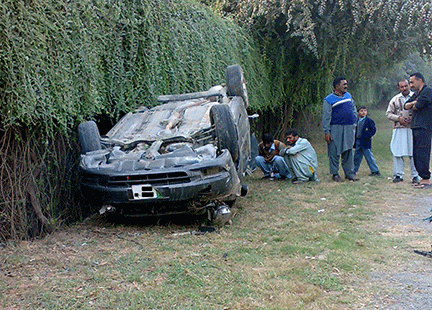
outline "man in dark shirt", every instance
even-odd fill
[[[413,116],[411,126],[413,137],[413,157],[415,167],[422,179],[418,184],[417,187],[422,188],[426,186],[430,186],[430,178],[431,174],[429,168],[431,148],[432,128],[432,88],[428,87],[425,83],[423,75],[420,73],[414,73],[410,75],[410,87],[416,93],[405,104],[404,109],[413,111]]]

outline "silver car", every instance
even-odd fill
[[[82,191],[85,197],[100,205],[100,212],[117,213],[130,216],[157,215],[185,213],[204,214],[215,224],[223,224],[231,219],[234,213],[232,208],[237,197],[246,194],[247,188],[244,179],[251,156],[249,119],[247,113],[248,99],[242,68],[238,65],[228,66],[226,73],[226,84],[214,86],[207,91],[177,95],[158,96],[160,104],[151,109],[141,107],[125,116],[104,136],[100,136],[97,126],[93,121],[85,122],[79,125],[78,129],[81,152],[80,173]]]

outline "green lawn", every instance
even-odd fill
[[[317,150],[319,158],[319,183],[293,185],[289,182],[262,180],[259,170],[249,180],[251,194],[238,200],[237,205],[240,209],[231,226],[225,226],[220,231],[203,235],[175,235],[175,233],[197,229],[197,224],[180,222],[115,225],[93,218],[83,223],[62,229],[41,240],[11,244],[0,250],[0,268],[3,278],[0,282],[0,308],[31,309],[245,309],[355,309],[378,289],[364,284],[371,269],[386,268],[396,259],[405,259],[404,254],[397,257],[388,255],[396,242],[402,247],[410,248],[408,237],[396,237],[384,233],[386,229],[375,225],[375,221],[390,197],[387,193],[395,190],[404,195],[412,195],[409,184],[396,185],[391,182],[392,160],[389,148],[392,127],[382,111],[372,110],[369,115],[375,120],[378,130],[373,142],[373,150],[383,177],[369,177],[367,165],[364,161],[359,172],[360,182],[335,183],[330,180],[325,142],[321,134],[317,134],[318,139],[311,141]]]

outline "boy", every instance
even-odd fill
[[[364,156],[371,172],[370,176],[380,176],[380,172],[377,166],[375,159],[371,150],[371,141],[373,136],[376,132],[375,124],[373,120],[367,116],[368,112],[366,107],[362,106],[357,109],[358,117],[356,131],[356,135],[354,159],[354,173],[356,174],[360,166],[362,160]]]

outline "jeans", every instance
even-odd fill
[[[372,149],[364,149],[360,147],[355,148],[354,159],[354,173],[358,173],[357,172],[360,166],[362,160],[364,156],[371,172],[371,173],[375,173],[379,172],[375,159],[371,150]]]
[[[289,170],[283,157],[277,155],[270,161],[272,162],[266,162],[263,156],[257,156],[255,159],[257,165],[263,172],[265,177],[270,176],[271,172],[275,173],[279,173],[280,176],[285,178],[289,177]]]

